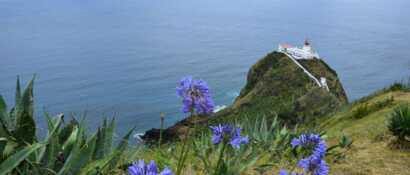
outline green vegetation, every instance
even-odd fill
[[[391,118],[390,118],[388,127],[391,132],[401,140],[405,140],[407,138],[405,137],[410,137],[410,106],[408,105],[403,105],[394,109],[393,113],[391,114]]]
[[[361,99],[347,106],[338,112],[321,120],[318,129],[326,131],[329,143],[337,143],[343,135],[349,136],[353,141],[349,150],[345,154],[344,159],[336,161],[330,165],[332,174],[408,174],[410,167],[410,152],[406,149],[402,149],[395,145],[396,143],[394,135],[388,130],[388,125],[391,115],[397,107],[410,102],[410,91],[393,89],[389,87]],[[368,104],[368,106],[380,106],[377,110],[373,110],[365,115],[363,114],[359,118],[352,117],[357,113],[357,109],[364,104]],[[378,104],[389,104],[387,105],[376,105]],[[388,103],[383,103],[387,101],[392,101]]]
[[[303,123],[307,121],[316,120],[316,118],[322,117],[334,112],[346,104],[348,100],[335,71],[330,68],[326,63],[320,60],[301,60],[300,63],[310,70],[310,72],[317,77],[323,76],[327,78],[327,83],[330,89],[330,93],[323,89],[318,87],[308,76],[283,53],[273,52],[268,54],[252,66],[247,75],[247,83],[231,106],[220,112],[218,112],[214,118],[210,119],[210,123],[218,123],[248,117],[255,118],[264,116],[271,120],[277,117],[282,121],[289,125],[293,125]]]
[[[292,150],[290,147],[290,141],[294,136],[295,131],[290,131],[285,127],[281,127],[277,120],[273,122],[268,122],[264,116],[257,120],[247,118],[233,123],[236,126],[243,128],[243,135],[249,136],[249,144],[242,146],[239,150],[231,149],[227,150],[224,155],[224,166],[226,169],[224,174],[231,175],[241,174],[245,172],[252,173],[272,171],[273,167],[280,166],[279,162],[291,161]],[[214,173],[217,165],[221,150],[223,149],[223,145],[214,145],[211,141],[211,134],[209,130],[204,130],[195,138],[183,139],[180,141],[164,144],[159,147],[141,147],[130,156],[135,160],[141,159],[150,160],[154,160],[162,166],[169,166],[176,171],[181,172],[181,174],[201,174],[205,175]],[[183,166],[181,166],[181,157],[183,157]]]
[[[17,81],[16,96],[16,105],[9,110],[4,100],[0,96],[0,175],[7,174],[62,174],[127,174],[126,169],[133,161],[142,160],[154,160],[161,170],[167,166],[178,175],[205,175],[215,173],[215,168],[227,175],[245,174],[249,175],[264,174],[277,174],[281,168],[293,170],[297,160],[307,153],[291,147],[291,140],[302,133],[320,133],[321,137],[326,140],[328,147],[325,159],[330,168],[330,174],[406,174],[410,168],[410,152],[406,149],[401,149],[391,146],[395,136],[406,139],[409,135],[410,92],[403,88],[398,89],[395,87],[407,87],[396,85],[348,105],[336,112],[312,121],[315,125],[308,122],[292,128],[278,115],[272,118],[275,114],[255,116],[259,114],[242,115],[241,118],[234,118],[231,124],[243,128],[243,135],[249,136],[249,143],[237,149],[224,149],[222,144],[216,145],[211,142],[211,132],[206,127],[202,127],[196,135],[187,134],[173,142],[165,142],[161,144],[129,146],[128,141],[133,129],[121,139],[118,144],[114,144],[115,128],[115,121],[104,120],[100,128],[92,135],[88,134],[82,122],[75,119],[65,123],[63,114],[52,117],[45,113],[48,129],[46,137],[41,139],[34,134],[36,126],[33,117],[33,80],[29,83],[26,89],[21,93],[19,80]],[[221,160],[221,152],[224,152]]]
[[[124,174],[131,162],[141,159],[148,160],[155,160],[161,168],[168,166],[178,174],[208,174],[213,173],[215,169],[220,169],[222,174],[231,175],[242,174],[246,172],[252,174],[276,171],[281,167],[288,167],[295,162],[295,158],[300,157],[298,152],[290,147],[290,140],[298,134],[298,130],[290,130],[280,124],[277,120],[269,121],[264,117],[252,118],[244,118],[231,124],[243,128],[243,134],[249,137],[249,143],[237,149],[227,149],[223,151],[223,144],[215,145],[211,142],[211,134],[209,130],[204,130],[197,138],[189,135],[179,141],[149,146],[142,145],[133,148],[128,146],[128,140],[133,130],[128,133],[118,144],[114,146],[115,121],[104,121],[101,127],[92,135],[88,135],[83,123],[74,119],[66,123],[62,114],[52,117],[45,113],[48,126],[47,136],[43,139],[37,138],[34,133],[23,132],[22,130],[34,132],[36,127],[33,118],[33,79],[21,95],[20,90],[20,84],[17,80],[16,105],[9,112],[4,100],[0,97],[1,111],[1,133],[0,143],[1,153],[0,174],[37,174],[41,175],[52,174]],[[221,160],[221,152],[224,152]]]
[[[45,114],[48,126],[47,136],[42,140],[36,137],[35,132],[36,127],[33,116],[34,112],[33,103],[33,79],[29,84],[22,94],[20,91],[20,84],[17,79],[16,98],[16,105],[8,112],[4,99],[0,96],[0,151],[1,155],[0,174],[39,174],[43,175],[52,174],[112,174],[114,168],[122,164],[124,153],[128,146],[128,140],[133,130],[130,130],[128,134],[114,147],[113,140],[114,136],[115,124],[114,120],[108,122],[104,120],[103,124],[96,133],[91,136],[87,135],[85,127],[74,118],[68,123],[64,123],[64,115],[59,115],[53,118]]]
[[[393,104],[395,98],[391,97],[380,101],[378,101],[373,104],[363,103],[365,104],[359,104],[359,106],[353,110],[352,117],[356,119],[359,119],[370,114],[370,113],[375,112],[379,110],[389,106]]]

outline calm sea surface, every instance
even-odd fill
[[[185,117],[180,111],[180,102],[175,93],[176,82],[183,76],[190,75],[205,79],[211,87],[217,105],[229,105],[245,83],[247,71],[257,60],[276,48],[278,43],[285,42],[301,45],[305,37],[310,38],[314,46],[327,63],[336,70],[351,100],[362,97],[395,81],[406,80],[410,73],[410,1],[404,0],[231,0],[76,0],[67,1],[39,0],[34,1],[20,0],[0,0],[0,92],[9,103],[13,102],[16,76],[20,75],[25,83],[36,73],[35,94],[37,121],[44,123],[42,114],[44,110],[54,114],[61,112],[80,115],[87,113],[87,120],[91,129],[101,122],[103,117],[111,117],[116,113],[120,135],[133,126],[137,126],[139,132],[159,125],[159,112],[167,113],[166,124],[170,125]]]

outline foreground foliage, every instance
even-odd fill
[[[321,160],[318,165],[323,166],[325,160],[329,168],[330,174],[344,173],[349,174],[404,174],[410,168],[406,162],[410,161],[407,151],[398,151],[386,147],[390,133],[386,124],[389,120],[388,116],[394,116],[396,107],[404,101],[410,102],[410,93],[399,90],[385,92],[357,103],[331,117],[320,122],[321,126],[313,131],[320,134],[320,139],[327,142],[328,147],[325,154],[322,148],[319,154],[291,143],[293,139],[299,138],[301,129],[289,129],[278,121],[271,118],[250,116],[229,124],[233,127],[242,129],[240,134],[229,133],[226,142],[215,142],[220,139],[211,140],[214,134],[211,129],[205,130],[197,135],[183,138],[179,141],[171,143],[158,144],[151,146],[140,145],[136,148],[128,148],[128,141],[131,131],[116,146],[114,140],[115,124],[114,120],[104,122],[94,135],[89,135],[82,123],[74,119],[68,122],[64,121],[64,114],[51,117],[45,114],[48,126],[46,138],[39,138],[34,134],[21,131],[35,131],[36,126],[33,117],[33,84],[31,81],[22,94],[17,82],[16,106],[10,109],[0,96],[0,149],[1,153],[0,174],[128,174],[128,169],[136,160],[155,161],[155,170],[170,173],[175,172],[176,175],[211,174],[235,175],[240,174],[278,174],[280,169],[287,169],[291,172],[295,172],[295,164],[299,168],[298,172],[308,172],[304,169],[312,165],[300,160]],[[375,108],[354,117],[358,106],[366,104]],[[240,143],[238,148],[231,147]],[[244,137],[248,139],[245,144]]]
[[[30,81],[26,89],[21,94],[19,80],[17,80],[16,97],[15,107],[8,111],[4,100],[0,95],[0,152],[1,154],[0,175],[7,174],[42,174],[40,175],[53,174],[111,174],[113,169],[121,164],[120,160],[128,146],[128,140],[132,132],[132,130],[122,139],[115,148],[114,140],[115,121],[104,121],[102,126],[98,128],[97,132],[91,136],[87,135],[85,126],[74,119],[67,123],[64,122],[64,115],[61,114],[53,118],[45,114],[48,127],[47,136],[42,140],[36,137],[36,127],[34,119],[33,96],[33,86],[34,80]]]

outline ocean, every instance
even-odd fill
[[[40,123],[39,132],[43,132],[45,127],[43,113],[48,112],[53,115],[64,112],[67,120],[72,114],[78,117],[86,116],[87,125],[93,130],[106,117],[116,117],[119,134],[123,134],[133,126],[137,126],[137,132],[142,132],[153,127],[159,127],[159,114],[164,111],[166,115],[166,127],[187,116],[180,112],[181,103],[175,92],[178,81],[183,77],[189,75],[206,80],[210,86],[212,94],[217,105],[230,105],[246,82],[246,74],[251,65],[271,51],[276,50],[278,44],[284,42],[301,46],[306,36],[324,60],[338,73],[350,100],[354,100],[369,94],[396,81],[407,80],[410,75],[410,1],[406,0],[308,0],[304,1],[292,0],[168,0],[64,0],[60,1],[46,0],[29,1],[25,0],[0,0],[0,93],[8,102],[9,106],[13,105],[16,76],[20,76],[24,85],[36,73],[35,90],[36,120]]]

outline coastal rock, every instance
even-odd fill
[[[324,88],[319,86],[299,67],[285,54],[278,52],[272,52],[252,66],[248,74],[247,83],[231,106],[217,114],[218,118],[233,119],[244,117],[256,117],[265,116],[269,118],[278,116],[285,123],[295,124],[320,117],[330,113],[336,110],[348,102],[347,97],[342,85],[339,80],[336,72],[332,69],[321,59],[312,59],[298,60],[298,62],[312,74],[315,78],[325,77],[327,81],[328,91]]]
[[[298,62],[312,74],[315,78],[325,77],[329,91],[326,88],[320,87],[299,67],[285,54],[278,52],[271,52],[252,66],[248,73],[246,84],[232,105],[215,114],[213,117],[191,117],[183,120],[177,123],[173,126],[164,130],[164,140],[169,140],[186,133],[182,132],[195,125],[204,127],[210,124],[214,124],[237,120],[246,117],[251,118],[266,117],[270,119],[277,117],[284,123],[290,125],[298,124],[317,119],[325,116],[335,111],[348,102],[347,97],[342,85],[339,80],[336,72],[332,69],[321,59],[314,59],[298,60]],[[143,139],[150,141],[159,139],[159,130],[153,129],[146,133]]]

